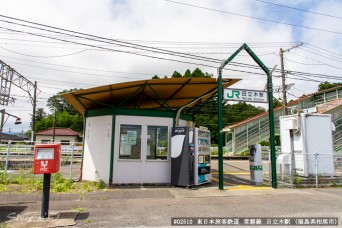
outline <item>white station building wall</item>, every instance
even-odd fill
[[[170,148],[171,144],[170,140],[171,128],[173,125],[173,118],[156,117],[130,116],[118,115],[115,118],[115,134],[113,138],[112,133],[112,116],[87,117],[86,122],[86,127],[83,165],[82,176],[83,180],[95,181],[102,180],[109,185],[110,164],[111,146],[111,141],[114,140],[113,182],[113,184],[131,184],[154,183],[165,183],[167,184],[171,182],[171,165]],[[141,159],[119,159],[120,141],[120,124],[129,125],[141,125]],[[168,152],[168,156],[167,160],[149,160],[146,158],[147,154],[147,126],[167,126],[169,134]],[[180,119],[179,126],[188,126],[189,122]]]
[[[86,129],[84,141],[83,167],[82,170],[82,179],[84,180],[95,181],[102,180],[107,183],[109,179],[110,161],[111,148],[112,130],[112,116],[100,116],[98,117],[88,117],[86,120]]]

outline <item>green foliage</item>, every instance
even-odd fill
[[[57,112],[63,112],[65,111],[71,113],[69,114],[74,114],[78,113],[72,106],[72,105],[67,102],[63,97],[62,94],[67,93],[69,93],[78,90],[77,88],[73,88],[75,89],[65,90],[57,93],[57,94],[50,97],[47,102],[47,105],[50,109],[52,112],[55,108]]]
[[[318,91],[321,91],[336,87],[341,86],[342,86],[342,83],[331,83],[327,81],[326,81],[324,82],[323,82],[318,85]]]
[[[273,108],[280,107],[278,106],[283,106],[283,104],[278,100],[274,98],[273,101]]]
[[[63,98],[61,94],[72,92],[78,89],[71,89],[69,90],[64,90],[50,97],[47,102],[47,105],[54,114],[47,115],[43,108],[38,108],[36,114],[36,119],[35,117],[36,122],[34,132],[48,129],[53,127],[55,108],[56,110],[56,127],[63,127],[72,129],[79,132],[83,132],[83,117]],[[28,132],[27,134],[29,135],[32,133]]]
[[[182,76],[179,72],[175,71],[174,72],[171,77],[172,78],[182,78]]]
[[[183,76],[185,78],[191,78],[192,76],[191,71],[188,69],[187,69]]]
[[[82,185],[82,190],[86,191],[87,192],[91,192],[97,190],[99,190],[105,188],[105,186],[106,186],[104,181],[102,180],[101,180],[97,182],[84,182],[83,187]]]
[[[192,73],[192,77],[195,78],[205,78],[205,74],[198,68],[196,68]]]
[[[72,209],[75,210],[78,212],[85,212],[85,208],[79,207]]]
[[[228,126],[256,115],[264,112],[265,110],[262,108],[253,106],[244,102],[240,102],[236,104],[225,104],[223,107],[223,126]],[[217,104],[215,100],[209,102],[199,110],[198,114],[195,115],[195,123],[201,126],[208,127],[211,133],[212,143],[214,144],[218,142],[218,129],[217,125],[218,121],[217,112]]]
[[[159,76],[155,75],[151,78],[154,79],[160,79]]]
[[[35,115],[35,118],[36,122],[39,121],[47,116],[47,114],[44,109],[45,108],[37,108]]]
[[[5,174],[5,172],[1,173],[0,174],[0,183],[6,185],[8,185],[10,182],[8,178]]]
[[[73,115],[68,112],[64,111],[65,112],[57,113],[56,118],[56,127],[63,127],[72,129],[78,132],[82,132],[83,130],[83,118],[84,117],[79,114],[75,114]],[[53,122],[54,116],[52,115],[48,115],[48,116],[42,119],[36,123],[35,130],[36,132],[39,131],[48,129],[53,127]]]
[[[303,178],[296,175],[294,175],[293,180],[293,184],[296,186],[294,187],[301,188],[303,183]]]
[[[70,190],[72,186],[72,181],[69,179],[65,179],[62,175],[61,173],[57,173],[55,174],[54,174],[52,179],[51,186],[51,191],[56,192],[66,192],[70,191]]]
[[[106,186],[104,181],[102,180],[98,181],[100,182],[96,182],[96,189],[101,190],[99,189],[104,189],[105,187]]]

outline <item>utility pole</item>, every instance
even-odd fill
[[[56,106],[54,110],[54,114],[53,129],[52,141],[54,144],[55,140],[55,136],[56,122]]]
[[[32,101],[33,105],[33,109],[32,122],[32,134],[33,134],[31,138],[32,138],[33,141],[35,141],[35,123],[36,117],[35,119],[36,113],[36,104],[37,96],[36,98],[37,94],[37,81],[35,81],[34,86],[35,87],[34,90],[33,103]]]
[[[0,111],[1,113],[1,122],[0,126],[1,124],[0,128],[1,126],[0,133],[0,145],[2,142],[2,136],[4,123],[5,109],[3,109]]]
[[[286,86],[285,77],[284,62],[283,53],[289,51],[302,45],[304,44],[302,43],[295,45],[288,49],[284,50],[281,47],[280,50],[279,54],[280,58],[281,71],[282,85],[282,93],[283,99],[284,111],[284,115],[287,115],[288,113],[286,106],[287,106]]]

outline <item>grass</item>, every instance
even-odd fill
[[[19,171],[19,175],[11,175],[5,176],[4,174],[0,174],[0,192],[15,192],[28,193],[32,192],[41,191],[43,187],[43,175],[26,174],[25,175],[23,171]],[[50,186],[50,191],[53,192],[63,193],[61,192],[71,193],[76,192],[80,193],[96,191],[100,190],[105,188],[105,183],[101,180],[98,182],[74,182],[71,180],[63,177],[61,173],[56,173],[52,175]]]

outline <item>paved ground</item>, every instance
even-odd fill
[[[196,190],[166,187],[159,188],[137,187],[135,188],[117,188],[99,192],[85,194],[83,201],[78,194],[52,194],[50,201],[50,211],[61,211],[74,209],[85,210],[76,217],[76,226],[81,227],[110,227],[155,226],[171,226],[171,217],[223,217],[227,218],[246,217],[338,217],[342,223],[342,188],[312,189],[274,189],[262,187],[233,190],[219,190],[215,187],[202,187]],[[19,213],[23,219],[28,212],[40,212],[41,194],[0,194],[0,219],[2,223],[10,221]]]
[[[99,192],[88,193],[81,197],[79,194],[51,194],[50,203],[50,213],[69,210],[82,210],[75,219],[77,227],[121,227],[152,226],[156,227],[171,226],[171,217],[210,217],[231,218],[244,217],[248,218],[255,217],[280,217],[284,218],[293,217],[337,217],[342,225],[342,188],[296,189],[273,189],[267,186],[257,187],[250,185],[248,163],[241,161],[225,161],[225,186],[226,190],[219,190],[215,181],[210,185],[202,186],[197,189],[192,189],[168,187],[115,187]],[[15,218],[26,226],[25,222],[30,218],[24,216],[34,212],[39,215],[41,204],[41,193],[28,194],[2,193],[0,197],[0,222],[6,224]]]

